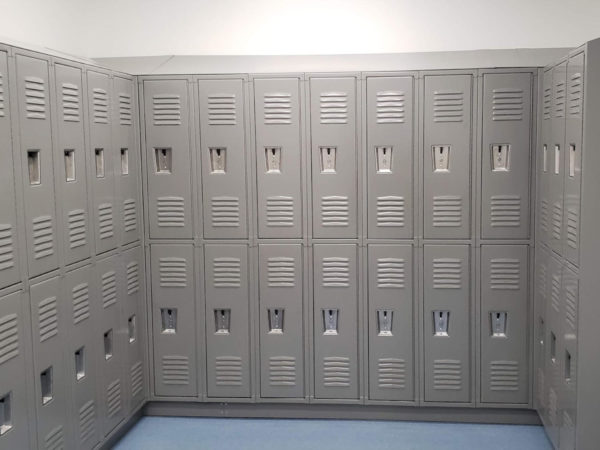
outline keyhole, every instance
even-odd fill
[[[219,148],[216,149],[217,156],[221,157],[220,156],[221,152],[221,149]]]
[[[162,156],[166,158],[167,153],[166,149],[163,149],[161,150]]]
[[[170,317],[172,314],[172,310],[170,309],[168,309],[167,312]]]
[[[327,148],[327,154],[330,155],[331,153],[331,149],[329,148]]]
[[[383,315],[385,316],[383,317],[387,319],[387,311],[384,311]]]
[[[275,157],[276,151],[275,147],[274,149],[273,147],[271,150],[273,157]]]

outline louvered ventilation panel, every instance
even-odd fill
[[[188,385],[190,381],[189,359],[187,356],[175,355],[166,355],[162,357],[162,376],[163,384],[168,385]]]
[[[291,387],[296,386],[296,358],[285,356],[275,356],[269,358],[269,382],[270,386],[282,386]]]
[[[0,271],[6,270],[11,268],[15,266],[14,253],[14,244],[12,228],[11,224],[0,224]]]
[[[272,227],[289,227],[294,225],[294,198],[287,196],[272,196],[267,198],[266,208],[267,222],[267,226]]]
[[[58,322],[57,297],[50,297],[41,301],[38,306],[38,321],[40,342],[44,342],[59,334],[58,333]]]
[[[551,119],[552,105],[552,90],[550,86],[544,88],[543,107],[543,116],[544,120],[548,120]]]
[[[321,211],[322,227],[330,227],[334,226],[339,227],[349,225],[349,200],[347,196],[324,196],[321,200]]]
[[[557,274],[553,274],[551,282],[551,289],[550,293],[551,305],[558,314],[560,311],[560,305],[561,277]]]
[[[31,76],[25,78],[25,85],[26,117],[29,119],[46,119],[46,94],[45,81],[41,78]]]
[[[405,94],[401,91],[383,91],[377,92],[376,117],[377,124],[387,124],[404,123],[405,117]]]
[[[404,227],[405,223],[405,202],[403,197],[397,196],[381,196],[377,198],[377,227]]]
[[[108,94],[106,90],[99,88],[94,88],[92,94],[93,92],[93,98],[92,102],[93,110],[93,122],[97,124],[108,124],[109,116],[109,103]]]
[[[490,288],[494,290],[520,290],[520,261],[517,259],[503,258],[491,259]]]
[[[434,196],[433,201],[433,227],[458,227],[462,226],[462,208],[463,199],[459,196]]]
[[[165,288],[183,288],[187,286],[187,262],[185,258],[173,257],[164,257],[159,259],[159,275],[160,287]]]
[[[565,80],[556,80],[555,87],[554,110],[554,117],[561,118],[565,116],[565,94],[566,96],[565,87]]]
[[[118,98],[119,96],[119,124],[122,126],[132,126],[132,98],[130,94],[124,93],[119,93]]]
[[[0,366],[13,358],[18,356],[20,351],[19,342],[18,317],[16,314],[9,314],[0,318]]]
[[[322,267],[323,287],[349,287],[350,279],[350,267],[348,258],[336,257],[327,257],[322,259]]]
[[[565,289],[565,318],[566,324],[571,328],[569,329],[573,331],[577,329],[577,287],[570,286]]]
[[[295,259],[291,257],[270,257],[267,262],[268,280],[268,287],[295,287]]]
[[[112,238],[114,235],[113,208],[112,204],[106,203],[98,205],[99,233],[100,240]]]
[[[522,89],[502,88],[502,89],[493,89],[492,110],[492,121],[522,121],[524,112],[523,99],[524,94]]]
[[[157,218],[159,227],[185,227],[185,202],[183,197],[168,196],[166,197],[157,197]]]
[[[103,308],[107,308],[115,304],[117,300],[116,281],[116,272],[110,271],[102,275],[101,287],[103,304]]]
[[[107,415],[108,419],[115,417],[121,411],[122,405],[121,384],[120,379],[116,379],[107,386],[106,393]]]
[[[4,88],[4,77],[3,73],[0,72],[0,117],[5,117],[5,106],[4,93],[5,95]]]
[[[158,94],[153,96],[153,126],[172,126],[181,125],[181,99],[179,95],[173,94]]]
[[[137,207],[135,199],[126,199],[123,203],[124,230],[127,232],[135,231],[137,228]]]
[[[574,249],[578,248],[579,219],[579,214],[577,208],[567,208],[567,226],[566,230],[567,236],[567,243],[570,248]]]
[[[557,201],[559,202],[554,203],[552,211],[552,237],[556,240],[561,240],[562,229],[563,213],[562,201]]]
[[[127,294],[132,295],[139,291],[139,266],[137,262],[131,262],[126,265],[127,289]]]
[[[350,359],[346,357],[323,357],[323,385],[326,387],[346,387],[350,386],[351,377],[350,376]]]
[[[211,212],[212,226],[216,228],[239,227],[240,225],[240,203],[238,197],[222,196],[211,198]]]
[[[87,244],[87,233],[86,212],[82,209],[77,209],[69,212],[68,217],[69,245],[71,249],[74,249],[83,246]]]
[[[403,359],[393,358],[380,358],[378,361],[378,387],[384,389],[405,389],[406,385],[406,364]]]
[[[44,450],[63,450],[65,447],[64,431],[62,426],[57,426],[50,431],[44,438]]]
[[[581,117],[582,113],[583,88],[582,83],[582,73],[575,73],[571,75],[569,82],[569,102],[568,106],[569,110],[569,116],[574,118]]]
[[[40,259],[54,254],[53,232],[53,221],[51,216],[40,216],[33,219],[33,235],[34,257],[36,259]]]
[[[241,261],[239,258],[227,257],[222,257],[213,259],[213,285],[217,288],[237,288],[241,287]]]
[[[63,121],[68,122],[80,122],[80,109],[81,105],[80,94],[80,90],[78,85],[70,83],[62,83],[62,103]]]
[[[292,118],[291,93],[266,93],[264,96],[264,123],[267,125],[287,125],[292,123]]]
[[[547,269],[545,265],[545,264],[540,263],[538,267],[539,267],[538,288],[538,293],[545,298],[547,294]]]
[[[320,94],[320,124],[346,124],[348,121],[348,101],[346,92],[325,92]]]
[[[232,356],[220,356],[215,358],[216,386],[241,386],[243,378],[242,373],[242,361],[240,357]]]
[[[450,258],[439,258],[433,260],[433,287],[436,289],[461,289],[462,285],[462,262],[460,259]]]
[[[519,227],[521,224],[521,197],[517,195],[499,195],[491,197],[491,227]]]
[[[462,362],[458,360],[442,359],[444,360],[434,360],[434,390],[460,390],[462,383]]]
[[[377,261],[377,288],[394,288],[403,289],[405,286],[405,263],[404,259],[394,258],[379,258]]]
[[[134,398],[138,396],[142,392],[143,388],[143,369],[142,362],[138,361],[132,365],[130,370],[131,390],[131,397]]]
[[[90,316],[90,307],[89,286],[87,283],[83,283],[76,286],[72,289],[73,319],[74,324],[77,324],[89,318]]]
[[[434,92],[433,118],[435,123],[460,122],[464,121],[464,94],[462,91],[450,90],[440,90]]]
[[[221,94],[210,94],[208,97],[208,119],[209,125],[237,125],[236,108],[236,94],[227,94],[223,93]]]
[[[490,390],[495,391],[515,391],[519,390],[519,383],[520,371],[518,362],[514,361],[492,361],[490,364]]]
[[[84,443],[94,435],[95,431],[96,417],[96,412],[95,403],[92,399],[83,405],[79,410],[79,439],[80,443]]]

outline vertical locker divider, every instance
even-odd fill
[[[549,241],[551,249],[560,256],[564,254],[563,242],[564,232],[563,226],[564,210],[564,175],[566,158],[565,139],[566,115],[566,73],[567,65],[566,61],[561,61],[553,70],[552,95],[552,145],[550,150],[549,167],[550,175],[549,179],[551,196],[550,225],[550,237]]]

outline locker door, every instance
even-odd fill
[[[408,245],[368,245],[369,269],[369,327],[368,331],[369,347],[369,398],[373,400],[414,400],[414,364],[413,293],[412,246]]]
[[[57,268],[58,261],[56,229],[57,225],[54,189],[54,171],[53,167],[49,96],[49,71],[47,61],[17,54],[16,59],[17,73],[21,162],[24,191],[25,213],[29,276],[33,277]]]
[[[470,270],[469,245],[426,245],[424,252],[424,346],[425,368],[425,401],[436,402],[470,402],[470,397],[472,375],[470,366],[471,358],[470,287]]]
[[[115,97],[113,118],[113,136],[115,152],[116,176],[119,180],[118,184],[120,189],[118,221],[122,230],[120,243],[129,244],[140,239],[138,182],[139,176],[139,163],[140,157],[135,138],[134,116],[137,112],[135,105],[134,82],[129,79],[115,76],[113,80],[113,89]]]
[[[535,250],[535,290],[534,297],[535,305],[534,309],[535,313],[534,317],[535,321],[534,326],[535,330],[534,349],[535,386],[536,388],[534,394],[535,405],[543,420],[547,421],[547,407],[545,389],[546,391],[545,367],[546,347],[547,343],[546,338],[546,330],[548,319],[546,315],[546,306],[548,301],[549,269],[548,267],[549,257],[545,247],[539,246]]]
[[[83,117],[82,86],[82,72],[80,68],[57,64],[55,68],[55,84],[57,103],[56,108],[57,126],[58,134],[55,149],[55,158],[59,161],[57,174],[60,197],[63,205],[62,211],[64,227],[62,231],[63,237],[65,261],[66,265],[91,257],[92,235],[89,228],[89,219],[85,145]]]
[[[259,249],[260,295],[260,344],[261,366],[261,397],[300,398],[304,397],[304,348],[303,279],[302,275],[303,261],[301,244],[260,244]]]
[[[2,332],[0,343],[0,404],[3,412],[1,426],[3,431],[0,435],[0,446],[4,449],[32,448],[35,438],[30,441],[35,428],[28,425],[34,423],[34,411],[29,411],[29,401],[27,393],[27,382],[29,378],[25,376],[25,354],[30,350],[25,348],[25,334],[27,318],[24,307],[26,302],[25,296],[18,292],[0,298],[0,328]]]
[[[470,202],[472,93],[472,75],[436,75],[425,77],[424,134],[424,207],[425,215],[424,232],[425,238],[448,238],[448,239],[470,238],[471,207]]]
[[[111,137],[111,124],[114,119],[111,113],[111,102],[115,100],[112,95],[112,82],[109,75],[92,71],[87,71],[87,79],[88,115],[90,142],[89,158],[92,163],[91,180],[93,199],[95,242],[96,253],[100,254],[113,249],[117,247],[118,223],[118,207],[115,203],[116,194],[115,183],[115,152]]]
[[[17,283],[20,279],[18,256],[16,252],[17,231],[15,195],[11,132],[11,112],[9,103],[8,86],[9,86],[7,56],[6,52],[0,52],[0,156],[4,162],[0,167],[0,204],[0,289],[9,285]]]
[[[302,238],[302,191],[301,176],[303,163],[301,133],[300,80],[295,78],[254,79],[254,96],[256,139],[256,168],[258,199],[258,229],[260,238]]]
[[[94,323],[99,316],[93,306],[93,292],[90,286],[92,272],[89,266],[67,273],[62,284],[62,297],[66,303],[65,320],[67,328],[67,339],[65,343],[66,379],[67,386],[70,391],[70,418],[73,439],[72,446],[79,449],[92,449],[100,442],[100,430],[97,388],[99,374],[97,370],[97,361],[96,336]]]
[[[250,397],[250,338],[247,245],[205,245],[206,332],[207,362],[207,397],[225,398],[230,397]]]
[[[530,164],[532,97],[532,73],[486,73],[483,78],[483,138],[481,164],[482,189],[481,202],[482,225],[481,234],[484,239],[524,239],[529,237],[530,191],[529,187],[531,176]]]
[[[65,448],[68,437],[68,427],[66,418],[67,404],[66,387],[67,381],[66,365],[64,359],[64,349],[66,342],[66,323],[60,294],[58,277],[31,286],[30,294],[32,318],[32,326],[35,398],[37,417],[37,425],[38,441],[41,448]]]
[[[313,234],[314,238],[356,238],[358,233],[357,224],[357,124],[357,85],[355,77],[346,77],[342,78],[310,78],[312,176]]]
[[[245,115],[244,110],[245,94],[244,79],[229,79],[227,80],[198,80],[200,117],[202,177],[204,212],[204,237],[208,239],[215,238],[244,238],[248,237],[247,220],[247,190],[245,124]]]
[[[551,185],[550,180],[554,162],[553,155],[554,149],[552,135],[552,102],[553,68],[544,72],[543,79],[543,95],[542,118],[541,124],[542,130],[542,141],[538,148],[537,168],[539,181],[538,186],[539,193],[538,194],[539,201],[538,210],[538,231],[537,235],[540,241],[549,245],[551,236],[550,233],[551,203]]]
[[[197,393],[196,320],[196,309],[195,302],[193,249],[192,245],[165,245],[151,245],[152,302],[154,350],[155,396],[195,397]]]
[[[486,403],[498,403],[527,404],[529,400],[529,322],[528,245],[484,245],[481,251],[481,307],[480,311],[481,337],[481,367],[482,381],[481,402]]]
[[[315,378],[315,397],[319,399],[359,399],[358,373],[358,315],[357,248],[355,244],[315,244],[313,257],[314,277],[314,356]]]
[[[144,91],[145,130],[146,148],[146,169],[148,188],[149,231],[151,238],[192,238],[192,210],[191,167],[189,117],[188,82],[184,80],[162,80],[158,81],[144,81],[143,87]]]
[[[367,150],[368,232],[368,238],[413,238],[413,154],[414,150],[413,137],[413,78],[409,76],[403,77],[367,77]]]

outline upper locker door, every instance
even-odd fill
[[[552,139],[552,95],[553,69],[549,69],[543,73],[543,97],[541,131],[542,137],[542,141],[538,147],[537,167],[538,177],[538,197],[539,201],[538,210],[538,226],[536,236],[544,243],[549,244],[550,238],[550,175],[552,170],[551,165],[553,161],[551,154],[553,150]]]
[[[28,264],[30,278],[58,268],[58,260],[56,231],[57,225],[55,200],[53,159],[52,154],[51,116],[49,90],[49,69],[47,61],[23,55],[16,55],[21,161],[24,193]]]
[[[300,84],[299,78],[254,79],[254,96],[256,139],[256,170],[258,197],[258,230],[260,238],[302,238],[302,190],[301,177],[303,164],[301,134]]]
[[[90,257],[92,246],[92,234],[89,228],[89,218],[85,145],[82,98],[83,87],[82,68],[55,64],[55,85],[57,102],[56,109],[58,135],[55,150],[55,156],[58,162],[58,186],[63,206],[62,210],[64,227],[62,231],[63,235],[65,261],[67,265]]]
[[[424,238],[466,239],[470,237],[471,207],[470,203],[472,96],[472,74],[463,75],[434,75],[425,77],[424,140]]]
[[[111,122],[114,118],[111,113],[112,89],[112,81],[107,74],[91,71],[87,71],[88,116],[90,148],[89,155],[92,162],[91,179],[93,202],[92,202],[94,222],[96,253],[99,254],[117,248],[117,223],[115,216],[118,212],[118,205],[115,205],[116,192],[115,185],[115,152],[111,138]]]
[[[247,215],[247,161],[245,135],[245,94],[244,79],[227,79],[225,80],[198,80],[199,95],[202,178],[204,213],[204,237],[208,239],[223,238],[248,238]]]
[[[313,227],[313,238],[356,238],[358,233],[357,222],[357,121],[357,83],[355,77],[332,78],[310,78],[311,136]]]
[[[411,76],[403,77],[367,77],[367,150],[368,238],[412,238],[413,234],[413,88],[414,81]]]
[[[6,286],[17,283],[20,279],[19,264],[17,258],[17,233],[14,168],[13,162],[11,132],[11,117],[8,90],[9,86],[7,56],[6,52],[0,52],[0,156],[4,162],[0,167],[0,207],[0,289]]]
[[[530,209],[531,151],[532,73],[488,73],[483,75],[483,138],[481,164],[482,193],[481,198],[482,229],[481,236],[485,239],[525,239],[529,237]]]

